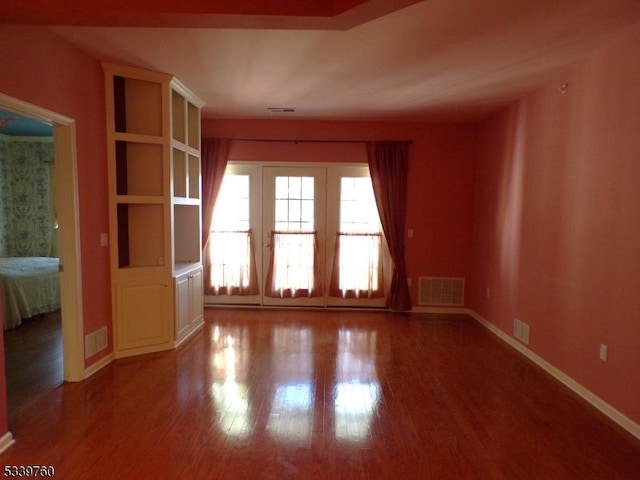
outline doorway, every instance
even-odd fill
[[[205,303],[308,307],[384,307],[391,276],[391,261],[381,228],[367,166],[359,164],[260,164],[249,162],[231,162],[227,168],[215,208],[210,239],[212,267],[209,281],[217,294],[205,296]],[[241,295],[243,289],[251,294]]]
[[[58,275],[59,257],[53,193],[54,152],[53,129],[50,125],[32,120],[0,109],[0,146],[0,195],[3,204],[0,216],[2,274],[10,277],[17,274],[13,280],[3,279],[4,307],[4,350],[8,415],[9,425],[14,424],[23,411],[44,395],[59,386],[63,382],[62,343],[60,321],[60,297]],[[22,269],[38,273],[39,280],[19,279]]]
[[[0,108],[30,119],[53,125],[54,147],[54,179],[56,185],[54,202],[57,215],[60,265],[60,321],[62,333],[62,352],[63,376],[65,381],[80,381],[85,379],[84,362],[80,247],[78,209],[78,194],[75,121],[70,118],[0,93]]]
[[[325,306],[325,294],[324,289],[327,251],[326,246],[326,168],[316,167],[283,167],[263,167],[262,172],[263,179],[262,214],[263,233],[262,304],[269,306]]]

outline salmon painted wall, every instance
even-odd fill
[[[636,132],[640,121],[640,27],[584,62],[577,64],[483,126],[480,136],[474,234],[474,267],[470,305],[476,312],[509,334],[515,317],[530,325],[530,349],[638,424],[640,420],[640,244],[640,137]],[[608,361],[599,360],[600,343],[608,346]]]
[[[417,280],[419,276],[459,276],[468,278],[471,271],[471,243],[475,160],[477,145],[477,129],[476,125],[379,122],[208,119],[204,118],[202,128],[202,137],[316,140],[414,140],[410,151],[407,217],[407,229],[414,229],[414,238],[406,238],[406,257],[408,276],[413,279],[411,294],[415,304],[417,297]],[[329,144],[245,142],[232,142],[230,158],[234,160],[324,162],[367,162],[364,144]]]
[[[84,328],[85,334],[107,325],[111,328],[110,278],[108,248],[99,246],[100,233],[108,231],[107,178],[105,131],[104,82],[100,64],[46,29],[3,25],[3,39],[0,43],[0,55],[2,59],[3,73],[0,77],[0,92],[24,101],[72,118],[76,121],[77,157],[82,274]],[[6,397],[0,394],[0,409],[4,412]],[[97,355],[87,361],[87,366],[99,360],[101,356]],[[0,384],[4,384],[4,368],[0,373]]]

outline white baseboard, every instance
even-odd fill
[[[0,439],[0,454],[7,450],[9,447],[15,443],[15,439],[13,437],[11,432],[6,432]]]
[[[475,312],[470,310],[469,313],[472,317],[491,332],[510,346],[515,349],[589,403],[635,437],[640,439],[640,425],[629,418],[573,379],[548,362],[512,337],[491,323]]]
[[[85,369],[85,379],[88,378],[97,372],[111,363],[114,359],[114,354],[112,353],[104,357],[94,364],[89,367]]]

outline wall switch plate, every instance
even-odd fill
[[[603,344],[600,345],[599,353],[599,357],[601,361],[607,361],[608,352],[608,348],[607,345]]]
[[[101,233],[100,238],[100,246],[108,246],[108,234],[106,233]]]

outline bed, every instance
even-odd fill
[[[1,257],[0,262],[0,281],[2,285],[3,324],[4,331],[21,325],[23,319],[54,311],[60,309],[59,264],[59,259],[52,257]]]

